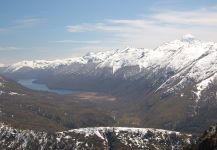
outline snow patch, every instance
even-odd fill
[[[4,94],[5,92],[0,90],[0,95]]]
[[[195,93],[197,96],[196,102],[198,102],[201,96],[201,92],[207,88],[208,88],[209,84],[213,82],[217,75],[217,74],[214,74],[214,75],[202,81],[196,85],[196,87],[197,91]]]
[[[21,94],[14,92],[9,92],[8,94],[13,96],[14,95],[18,95],[22,96],[26,94]]]

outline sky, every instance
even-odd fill
[[[49,60],[58,59],[81,56],[91,51],[102,51],[114,49],[121,49],[126,47],[149,48],[154,48],[165,42],[181,38],[185,34],[192,34],[200,40],[217,42],[217,0],[125,0],[36,0],[0,0],[0,63],[9,64],[24,60],[29,60],[44,59]]]

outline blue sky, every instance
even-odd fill
[[[0,63],[10,64],[21,60],[44,59],[52,60],[52,59],[73,57],[82,55],[90,51],[100,51],[120,48],[124,48],[128,46],[133,47],[153,48],[162,43],[179,38],[185,34],[191,33],[201,40],[217,42],[217,2],[214,0],[128,0],[53,0],[21,0],[17,1],[9,0],[0,0]]]

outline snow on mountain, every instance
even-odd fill
[[[88,63],[82,58],[72,58],[68,59],[61,60],[47,61],[43,60],[27,61],[22,61],[14,64],[8,67],[5,71],[8,72],[14,72],[18,71],[23,68],[27,67],[33,69],[41,69],[54,68],[61,65],[69,65],[73,63],[79,63],[83,64]]]
[[[206,84],[210,82],[215,78],[217,70],[217,63],[216,59],[217,57],[217,45],[216,43],[210,42],[205,43],[195,40],[194,41],[189,43],[189,39],[187,42],[183,42],[183,44],[178,50],[178,51],[173,54],[173,56],[168,59],[166,63],[168,64],[164,67],[170,67],[176,74],[172,77],[167,80],[167,82],[160,87],[163,88],[168,87],[169,82],[170,84],[174,83],[174,78],[176,79],[180,79],[180,83],[179,81],[175,86],[169,88],[171,89],[175,89],[176,87],[185,86],[185,85],[189,80],[193,80],[196,84],[197,94],[199,100],[201,91],[207,88],[209,84]],[[180,43],[180,40],[176,42]]]
[[[207,88],[209,84],[208,83],[212,82],[215,78],[217,70],[217,44],[213,42],[203,42],[196,39],[193,35],[189,34],[184,36],[179,40],[175,40],[164,44],[154,49],[149,49],[127,48],[123,50],[114,50],[103,52],[89,53],[82,57],[66,59],[62,60],[46,61],[42,60],[30,61],[25,61],[14,64],[10,66],[6,69],[6,72],[15,72],[21,69],[26,67],[34,69],[45,69],[50,68],[54,69],[60,66],[69,66],[73,64],[95,64],[95,69],[111,68],[113,74],[119,71],[119,69],[126,67],[138,66],[140,68],[140,72],[133,72],[130,76],[135,76],[139,73],[143,71],[150,70],[153,72],[160,70],[170,71],[174,72],[174,75],[168,77],[167,81],[162,84],[158,89],[167,89],[167,91],[173,91],[178,89],[183,88],[188,84],[190,80],[194,82],[196,90],[195,92],[199,100],[201,91]]]
[[[80,149],[89,149],[91,146],[91,149],[107,149],[112,146],[115,149],[168,149],[172,149],[177,150],[191,143],[191,135],[181,133],[177,132],[164,130],[143,128],[135,128],[109,127],[87,128],[75,129],[67,131],[50,134],[43,132],[37,132],[29,130],[19,130],[6,126],[8,125],[0,124],[0,135],[1,133],[0,142],[0,148],[3,149],[7,148],[14,149],[15,147],[18,149]]]
[[[170,67],[177,71],[181,70],[185,66],[191,63],[197,59],[201,56],[206,54],[211,53],[216,50],[217,44],[211,42],[205,43],[194,39],[192,35],[186,35],[180,40],[176,40],[162,45],[155,49],[147,49],[127,48],[123,50],[114,50],[103,52],[98,52],[94,53],[92,52],[87,54],[82,57],[50,61],[41,60],[31,61],[24,61],[11,65],[8,69],[8,71],[16,71],[24,67],[27,67],[35,69],[44,69],[50,67],[54,68],[61,65],[69,65],[74,63],[78,63],[85,64],[89,62],[99,64],[96,66],[101,68],[106,67],[113,68],[114,73],[115,72],[122,67],[127,66],[140,66],[140,68],[147,68],[153,66]]]
[[[112,68],[113,72],[114,73],[120,69],[120,68],[128,66],[135,66],[144,67],[145,64],[140,62],[141,59],[151,50],[145,49],[127,48],[123,50],[117,50],[110,55],[110,56],[106,58],[108,59],[104,59],[104,61],[97,65],[97,67],[102,68]]]
[[[5,67],[5,65],[0,63],[0,67]]]

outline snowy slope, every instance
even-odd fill
[[[194,91],[197,96],[197,100],[200,99],[201,92],[208,87],[211,82],[215,79],[217,70],[217,44],[213,42],[203,42],[194,38],[192,35],[185,35],[182,39],[169,42],[164,44],[160,46],[155,49],[147,49],[127,48],[123,50],[114,50],[103,52],[89,53],[82,57],[66,59],[62,60],[46,61],[42,60],[30,61],[25,61],[14,64],[8,67],[4,72],[15,73],[23,68],[30,68],[34,70],[43,70],[50,69],[57,70],[61,66],[66,66],[65,70],[59,71],[63,74],[65,73],[75,72],[79,74],[85,74],[92,72],[98,72],[106,68],[110,68],[113,75],[117,74],[119,70],[120,70],[126,67],[132,67],[136,66],[140,68],[140,72],[132,71],[128,77],[132,78],[137,76],[143,74],[147,73],[147,69],[152,74],[161,70],[163,73],[172,72],[174,74],[166,77],[167,80],[159,86],[157,91],[160,90],[172,91],[179,90],[184,87],[188,86],[189,82],[194,83],[195,89]],[[73,70],[72,64],[80,64],[84,65],[93,64],[95,68],[94,71],[91,67],[88,71],[88,68],[84,69],[82,68]],[[127,78],[124,73],[123,78]],[[68,65],[71,68],[67,68]],[[146,78],[145,74],[143,78]]]
[[[6,69],[6,72],[14,72],[18,71],[23,68],[26,67],[34,69],[41,69],[54,68],[61,65],[70,65],[72,63],[87,63],[84,59],[80,58],[72,58],[70,59],[59,60],[49,61],[42,60],[28,61],[24,61],[16,63],[10,66]]]
[[[191,135],[183,134],[177,132],[164,130],[143,128],[134,128],[110,127],[88,128],[76,129],[67,131],[50,134],[43,132],[36,132],[29,130],[18,130],[7,126],[3,124],[0,124],[0,148],[3,149],[58,149],[108,149],[109,147],[115,149],[172,149],[176,150],[180,149],[184,146],[191,143]]]
[[[50,61],[41,60],[31,61],[24,61],[11,65],[8,69],[11,71],[16,71],[24,67],[29,67],[35,69],[44,69],[48,67],[56,67],[60,65],[69,65],[75,63],[80,63],[84,64],[90,62],[96,63],[100,67],[108,67],[113,68],[114,72],[124,66],[132,66],[137,65],[142,68],[146,68],[150,67],[154,65],[156,66],[160,65],[161,68],[166,66],[171,67],[175,70],[180,70],[184,66],[185,66],[198,58],[202,55],[211,52],[217,48],[217,44],[210,42],[206,43],[195,39],[189,35],[185,35],[181,40],[176,40],[162,45],[155,49],[147,49],[127,48],[123,50],[114,50],[103,52],[89,53],[82,57]]]

